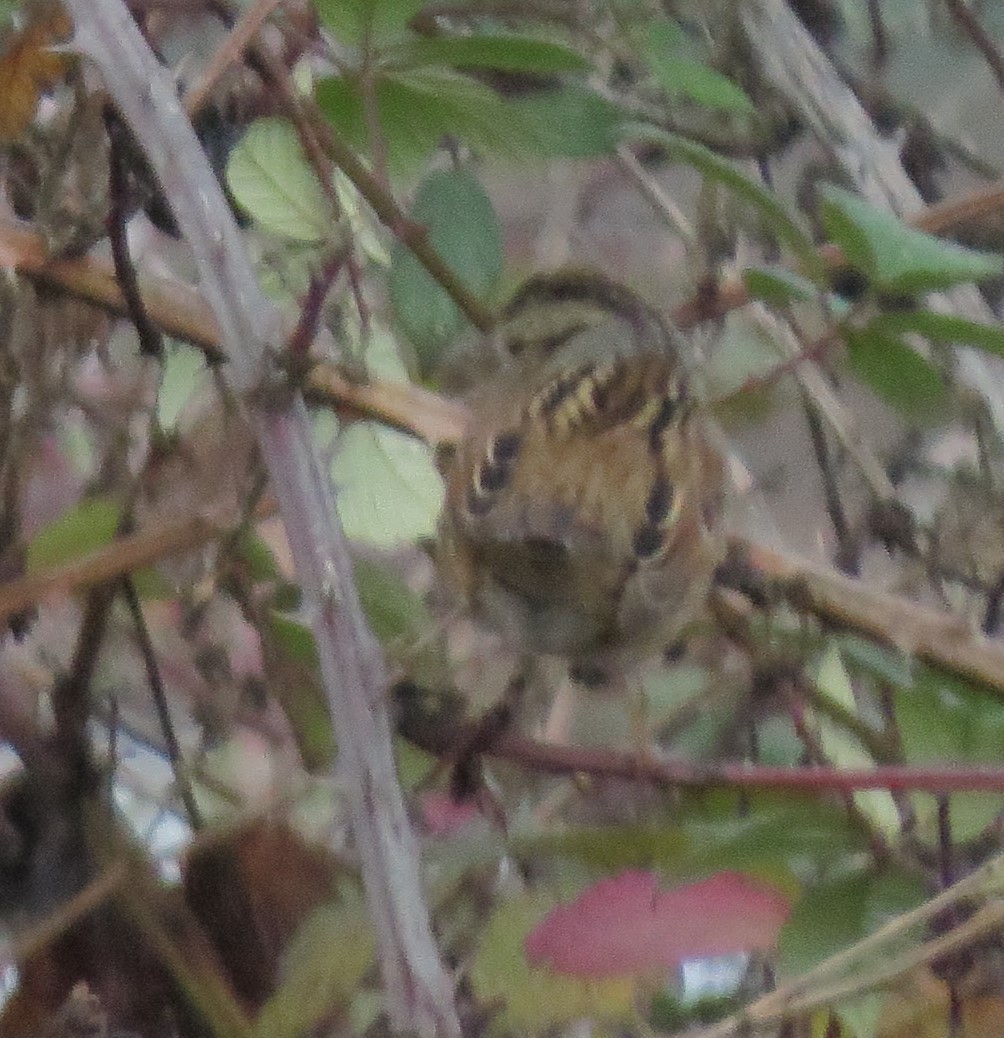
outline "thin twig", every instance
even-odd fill
[[[867,0],[867,7],[873,42],[873,61],[878,66],[884,66],[887,62],[889,50],[887,34],[882,16],[880,0]]]
[[[905,654],[965,677],[1000,696],[1004,694],[1004,646],[975,632],[958,616],[934,611],[904,598],[875,589],[862,582],[765,546],[737,540],[735,544],[738,553],[746,552],[754,570],[780,583],[797,609],[812,613],[837,628],[857,631]]]
[[[752,304],[751,312],[786,358],[799,361],[793,370],[804,390],[823,415],[850,456],[858,466],[875,498],[880,501],[895,499],[895,491],[880,461],[876,458],[849,411],[835,394],[817,366],[806,359],[812,350],[799,341],[791,327],[776,317],[761,304]]]
[[[137,334],[141,354],[159,359],[163,354],[162,336],[158,328],[149,318],[140,292],[137,271],[129,250],[127,231],[129,200],[129,167],[125,152],[128,137],[126,129],[112,107],[106,105],[103,114],[109,145],[109,206],[106,227],[112,254],[116,279],[121,288],[130,317]]]
[[[134,626],[137,643],[140,651],[175,781],[190,824],[195,831],[202,827],[202,817],[187,774],[182,752],[173,724],[155,650],[133,579],[126,576],[121,582],[122,591]]]
[[[868,936],[832,956],[817,966],[746,1007],[741,1012],[695,1034],[691,1038],[727,1038],[755,1033],[799,1012],[804,1012],[893,980],[919,965],[968,943],[979,933],[999,926],[1004,901],[988,906],[990,917],[980,913],[949,934],[895,959],[889,968],[881,971],[874,967],[888,947],[893,947],[906,936],[929,924],[944,911],[975,897],[987,897],[999,891],[1004,877],[1004,856],[997,857],[916,909],[903,913]],[[863,978],[844,979],[855,966],[864,972]]]
[[[838,480],[819,409],[811,398],[803,390],[803,408],[817,465],[822,481],[825,505],[837,543],[837,568],[850,575],[858,575],[860,566],[858,547],[852,535],[840,494]]]
[[[1001,52],[987,33],[965,0],[944,0],[951,15],[981,53],[998,83],[999,88],[1004,92],[1004,59]]]
[[[74,923],[93,912],[115,894],[126,875],[124,864],[120,861],[110,864],[69,900],[60,903],[58,907],[25,932],[17,934],[0,943],[0,965],[7,967],[29,959],[50,945],[59,936],[68,931]]]
[[[228,69],[239,62],[245,50],[263,24],[283,0],[257,0],[241,13],[240,17],[211,58],[200,80],[185,93],[184,102],[185,111],[191,117],[201,110],[218,81]]]
[[[717,762],[713,763],[673,760],[601,747],[543,742],[504,729],[479,750],[485,756],[509,762],[544,774],[570,776],[586,775],[599,779],[622,779],[669,788],[767,790],[787,790],[820,794],[849,793],[871,790],[941,793],[958,792],[1004,792],[1004,768],[978,767],[877,765],[869,768],[847,769],[827,766],[781,767]],[[405,732],[422,750],[453,760],[458,747],[483,744],[481,725],[478,721]]]

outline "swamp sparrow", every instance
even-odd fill
[[[579,673],[597,673],[644,658],[673,642],[701,610],[722,552],[723,463],[713,445],[699,403],[691,393],[673,334],[657,313],[631,291],[598,275],[566,272],[531,277],[507,304],[496,333],[503,352],[501,367],[472,395],[470,431],[445,463],[446,497],[439,533],[439,569],[473,613],[519,651],[564,656]]]

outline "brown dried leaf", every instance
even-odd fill
[[[0,107],[0,140],[14,140],[24,132],[34,117],[40,94],[64,78],[69,64],[69,57],[62,53],[54,53],[50,47],[68,40],[73,25],[60,4],[46,3],[35,8],[32,19],[24,28],[10,36],[0,62],[0,95],[5,101]]]

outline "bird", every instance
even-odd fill
[[[625,669],[678,641],[702,610],[724,549],[725,468],[703,405],[694,392],[681,355],[679,337],[659,313],[631,289],[597,272],[565,270],[532,275],[504,305],[493,339],[500,358],[496,370],[470,392],[467,433],[443,461],[445,492],[435,557],[443,580],[473,617],[523,655],[564,657],[573,674],[600,676]]]

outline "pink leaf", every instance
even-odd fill
[[[446,793],[432,790],[425,793],[421,799],[422,816],[426,828],[431,835],[442,836],[453,834],[480,814],[474,801],[457,801]]]
[[[772,948],[790,909],[787,900],[777,891],[737,872],[721,872],[703,881],[660,892],[656,874],[635,869],[594,884],[571,903],[555,908],[527,937],[524,948],[532,965],[549,965],[555,972],[593,978],[646,974],[675,967],[683,960]]]

